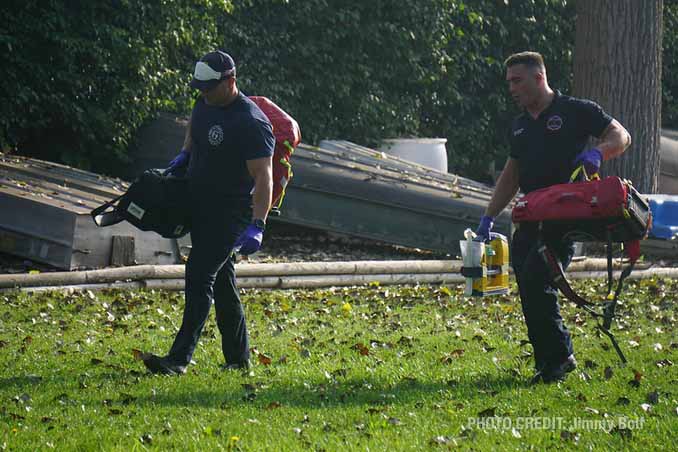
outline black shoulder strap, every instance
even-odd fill
[[[602,319],[602,323],[597,324],[598,329],[610,339],[623,364],[627,361],[616,340],[610,329],[615,312],[617,300],[622,290],[624,281],[631,273],[636,261],[632,261],[623,271],[618,282],[613,299],[606,302],[603,309],[603,314],[593,309],[595,305],[577,294],[571,287],[565,275],[559,260],[555,256],[553,252],[540,239],[540,244],[538,248],[539,253],[549,269],[554,284],[563,294],[567,298],[578,306],[585,310],[598,319]],[[608,251],[608,284],[611,289],[612,273],[612,258],[611,251]]]
[[[110,226],[121,222],[125,219],[115,207],[115,204],[122,198],[123,194],[107,202],[92,210],[90,214],[95,224],[100,227]],[[113,206],[113,211],[106,212],[105,211]]]

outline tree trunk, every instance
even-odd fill
[[[574,95],[596,101],[611,115],[625,126],[632,136],[632,144],[622,156],[603,164],[603,174],[616,175],[632,180],[641,193],[653,193],[657,192],[660,160],[659,148],[661,115],[662,26],[663,0],[577,0],[576,38],[574,60]]]

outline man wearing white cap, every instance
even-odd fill
[[[192,227],[191,232],[192,247],[186,267],[185,288],[186,303],[181,327],[167,356],[149,355],[143,362],[152,373],[169,374],[183,374],[190,362],[213,301],[215,306],[217,323],[222,337],[222,348],[225,359],[224,369],[240,369],[249,367],[249,345],[244,313],[239,297],[235,276],[235,251],[247,255],[255,252],[260,248],[272,194],[272,156],[275,143],[271,124],[265,115],[255,104],[239,91],[236,82],[236,69],[232,58],[225,52],[215,51],[207,54],[196,64],[191,86],[202,91],[194,106],[182,151],[170,164],[169,171],[174,172],[186,168],[190,186]]]

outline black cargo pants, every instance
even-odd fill
[[[222,348],[226,364],[240,363],[249,360],[249,342],[244,311],[239,297],[235,272],[235,256],[231,253],[234,242],[251,221],[251,211],[250,207],[229,209],[225,212],[216,212],[208,207],[193,206],[192,211],[191,241],[192,246],[186,266],[185,279],[185,305],[182,322],[169,354],[169,359],[180,365],[186,365],[190,362],[213,302],[215,306],[217,323],[222,339]]]
[[[553,368],[559,365],[574,351],[569,332],[563,322],[558,305],[558,289],[553,285],[548,268],[538,252],[538,240],[540,236],[537,228],[530,225],[521,225],[514,234],[511,246],[512,265],[519,289],[521,304],[528,331],[528,336],[534,350],[535,366],[537,370]],[[568,266],[574,253],[574,247],[571,241],[562,239],[557,231],[545,231],[542,238],[561,262],[564,269]]]

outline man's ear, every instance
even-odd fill
[[[538,86],[542,84],[544,80],[544,76],[543,72],[539,71],[537,71],[534,76]]]

